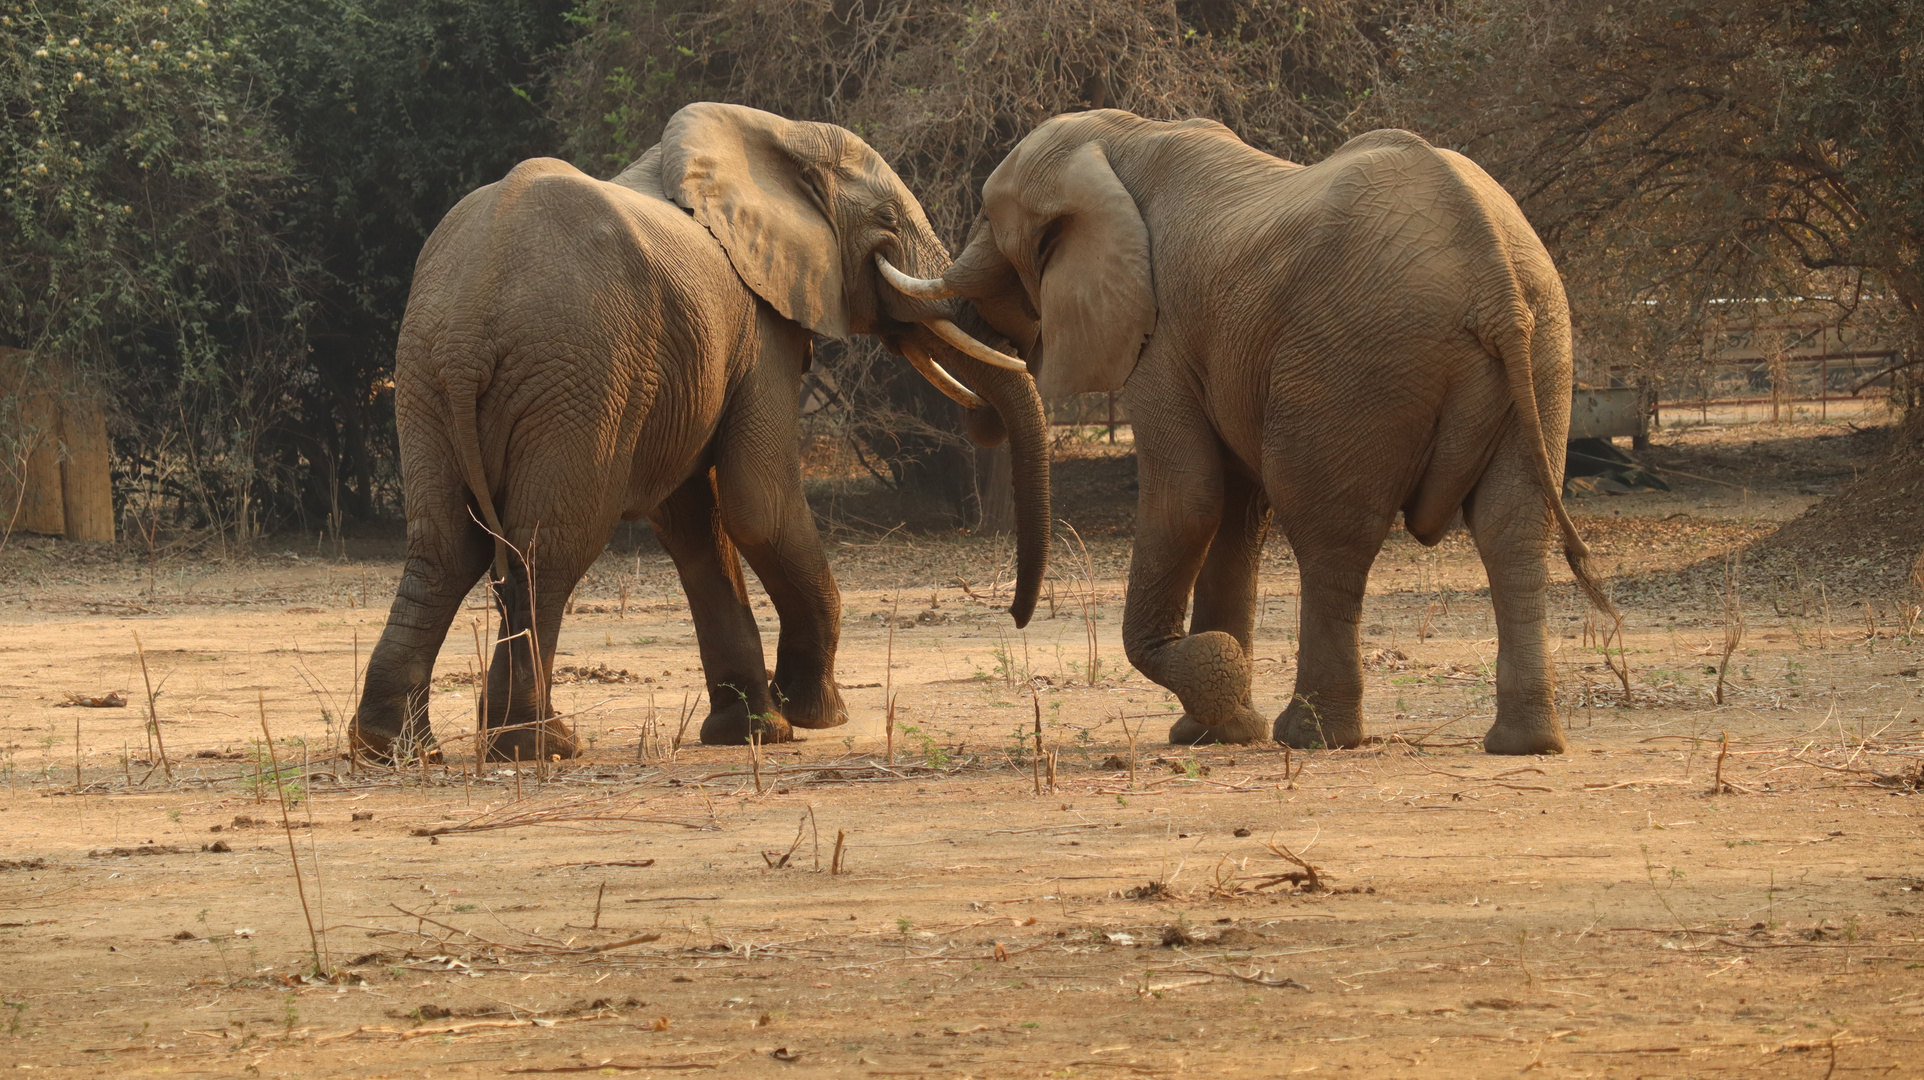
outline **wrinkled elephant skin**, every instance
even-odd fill
[[[1279,741],[1295,747],[1355,747],[1365,738],[1359,620],[1369,569],[1397,516],[1421,543],[1437,544],[1462,510],[1491,582],[1498,632],[1496,715],[1484,747],[1499,754],[1560,753],[1565,747],[1546,641],[1547,550],[1555,537],[1591,602],[1609,608],[1559,496],[1572,373],[1570,321],[1561,281],[1546,251],[1510,196],[1469,160],[1401,131],[1363,135],[1306,168],[1258,152],[1212,121],[1155,122],[1112,110],[1058,116],[1026,136],[984,183],[984,215],[942,286],[971,300],[999,333],[1023,346],[1044,395],[1125,389],[1136,438],[1140,487],[1123,637],[1131,664],[1178,696],[1186,712],[1169,733],[1173,743]],[[1273,521],[1289,541],[1301,571],[1300,650],[1294,692],[1273,725],[1255,711],[1250,683],[1257,568],[1263,541]]]
[[[427,715],[433,661],[462,600],[484,573],[491,574],[501,630],[481,701],[483,752],[490,760],[545,760],[578,754],[578,741],[548,701],[554,651],[566,601],[621,519],[648,518],[675,563],[693,615],[711,710],[700,731],[705,743],[790,740],[794,728],[829,728],[848,720],[834,674],[840,599],[801,486],[795,406],[815,335],[871,334],[962,387],[951,396],[996,414],[1014,459],[1020,574],[1030,585],[1011,610],[1024,623],[1045,567],[1049,520],[1046,421],[1032,379],[959,353],[925,324],[990,331],[966,304],[904,297],[878,278],[878,255],[909,273],[941,272],[949,259],[914,198],[882,158],[849,131],[729,105],[699,103],[670,118],[660,144],[611,181],[594,180],[559,160],[533,159],[464,199],[440,224],[421,254],[396,354],[395,395],[408,529],[408,559],[350,731],[356,752],[389,763],[437,751]],[[769,594],[781,624],[771,679],[742,574],[744,556]]]

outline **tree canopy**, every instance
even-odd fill
[[[0,0],[0,344],[58,360],[109,393],[121,491],[162,492],[182,525],[235,534],[394,514],[399,504],[388,373],[419,246],[449,206],[525,157],[552,153],[607,176],[654,142],[666,117],[689,100],[723,99],[853,128],[893,162],[952,247],[964,240],[986,175],[1028,129],[1057,112],[1112,105],[1156,117],[1211,116],[1266,151],[1310,162],[1368,127],[1402,125],[1473,157],[1516,195],[1567,274],[1582,355],[1660,380],[1701,362],[1706,330],[1742,306],[1888,323],[1916,357],[1924,310],[1924,134],[1924,0],[1165,0],[1007,0],[951,5],[871,0]],[[980,478],[947,401],[859,345],[823,351],[845,434],[890,482],[939,495],[965,522]]]
[[[1380,74],[1397,6],[1372,0],[1209,0],[1145,5],[1124,0],[1007,0],[992,4],[927,5],[901,0],[828,0],[772,5],[746,0],[589,0],[582,10],[583,33],[557,66],[552,98],[568,155],[593,173],[611,174],[653,144],[669,114],[691,99],[729,100],[802,119],[837,123],[858,133],[892,163],[954,251],[959,248],[979,208],[980,185],[1010,148],[1035,125],[1060,112],[1111,106],[1165,119],[1204,115],[1222,120],[1252,144],[1286,156],[1313,158],[1341,144]],[[936,489],[967,524],[978,479],[953,406],[918,377],[878,360],[874,345],[820,353],[841,384],[847,435],[868,448],[899,488]]]
[[[1924,135],[1924,3],[1884,0],[1469,0],[1399,28],[1396,78],[1387,83],[1376,114],[1464,151],[1508,186],[1563,265],[1581,328],[1593,354],[1600,345],[1658,365],[1666,348],[1700,339],[1701,323],[1721,306],[1829,307],[1828,314],[1899,320],[1914,341],[1924,304],[1924,174],[1917,168]]]

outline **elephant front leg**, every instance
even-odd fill
[[[1195,584],[1189,636],[1217,632],[1231,635],[1245,658],[1254,658],[1253,637],[1259,564],[1271,514],[1266,500],[1256,486],[1231,469],[1224,477],[1222,515]],[[1175,745],[1197,745],[1222,741],[1217,729],[1206,726],[1185,714],[1170,728],[1169,741]],[[1249,683],[1245,681],[1242,707],[1253,709]]]
[[[775,670],[768,690],[782,716],[796,728],[817,729],[839,726],[849,721],[834,675],[841,616],[840,597],[802,488],[794,404],[806,342],[793,340],[792,324],[769,325],[762,360],[724,422],[724,434],[717,446],[715,490],[720,500],[724,527],[767,591],[780,621]]]
[[[1546,624],[1547,551],[1553,530],[1550,514],[1542,499],[1532,466],[1519,448],[1520,439],[1507,436],[1473,494],[1465,513],[1491,585],[1498,640],[1496,672],[1497,713],[1483,744],[1491,754],[1561,754],[1567,743],[1554,703],[1555,680],[1548,649]]]
[[[763,504],[729,516],[742,552],[767,591],[780,621],[775,670],[767,689],[781,715],[796,728],[821,729],[844,725],[849,717],[834,677],[834,663],[839,637],[840,613],[839,594],[797,483],[793,498],[773,509],[773,529],[762,531],[772,510]]]
[[[791,728],[770,697],[760,632],[749,604],[737,551],[720,524],[710,473],[706,469],[682,484],[650,517],[650,522],[675,563],[692,613],[711,708],[701,727],[701,741],[707,745],[744,745],[754,733],[763,743],[792,740]]]
[[[1124,621],[1124,643],[1128,660],[1145,676],[1175,693],[1186,711],[1170,732],[1171,742],[1249,743],[1266,737],[1268,725],[1250,705],[1251,664],[1245,640],[1235,633],[1247,619],[1239,612],[1248,602],[1235,600],[1237,588],[1212,589],[1198,625],[1231,626],[1183,634],[1184,609],[1224,516],[1225,481],[1219,457],[1211,452],[1192,456],[1188,469],[1173,454],[1143,451],[1136,535]],[[1228,570],[1233,563],[1247,561],[1247,554],[1230,545],[1216,570]]]
[[[1301,593],[1298,670],[1291,701],[1275,722],[1274,739],[1295,748],[1352,748],[1361,744],[1364,734],[1362,711],[1363,683],[1360,649],[1360,618],[1369,565],[1377,546],[1371,545],[1343,555],[1305,553],[1299,546]]]

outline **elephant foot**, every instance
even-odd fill
[[[1297,696],[1275,721],[1273,734],[1276,741],[1296,749],[1348,749],[1360,746],[1365,732],[1359,707],[1338,707]]]
[[[1169,731],[1169,744],[1176,746],[1190,746],[1220,744],[1242,745],[1265,740],[1269,737],[1268,722],[1246,704],[1228,719],[1215,725],[1205,725],[1187,713],[1183,714]]]
[[[445,759],[431,732],[416,737],[405,733],[394,735],[376,732],[357,724],[349,728],[349,755],[355,760],[386,766],[402,766],[421,763],[438,764]]]
[[[825,729],[845,725],[849,718],[843,699],[832,680],[824,679],[802,687],[796,694],[787,693],[778,682],[770,682],[769,689],[771,699],[779,703],[782,715],[793,727],[808,729]]]
[[[789,721],[781,715],[773,712],[752,714],[746,702],[737,701],[731,704],[714,708],[704,720],[699,737],[703,745],[747,746],[751,733],[756,733],[759,742],[765,744],[796,741]]]
[[[428,690],[423,686],[397,693],[364,697],[349,725],[348,738],[351,759],[381,765],[403,765],[422,762],[439,763],[443,756],[428,722],[426,701]]]
[[[560,720],[551,718],[536,724],[517,724],[489,731],[484,737],[484,760],[494,762],[519,762],[529,763],[556,758],[569,759],[579,756],[581,748],[571,730]]]
[[[1147,677],[1175,693],[1189,716],[1217,718],[1207,727],[1238,726],[1237,720],[1248,708],[1252,667],[1235,637],[1219,631],[1205,631],[1169,641],[1143,656],[1131,655],[1131,660]]]
[[[1564,753],[1568,747],[1560,725],[1553,717],[1546,723],[1505,723],[1500,719],[1486,734],[1483,747],[1486,753],[1496,755],[1554,755]]]

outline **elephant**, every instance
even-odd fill
[[[983,214],[947,274],[903,284],[920,297],[969,299],[1028,363],[1044,396],[1125,389],[1138,450],[1139,494],[1123,631],[1127,658],[1142,674],[1176,694],[1185,710],[1169,732],[1172,743],[1279,741],[1295,748],[1358,746],[1365,737],[1359,618],[1369,570],[1397,517],[1426,546],[1440,542],[1461,510],[1489,578],[1498,630],[1497,711],[1483,745],[1490,754],[1550,754],[1565,750],[1546,639],[1547,552],[1554,529],[1585,596],[1614,615],[1559,495],[1573,368],[1566,294],[1550,257],[1513,199],[1472,161],[1405,131],[1383,130],[1356,137],[1316,165],[1298,165],[1254,149],[1213,120],[1155,121],[1112,109],[1058,115],[1027,134],[983,183]],[[1272,725],[1253,709],[1251,671],[1256,569],[1272,517],[1293,549],[1301,571],[1299,653],[1294,692]]]
[[[647,518],[675,563],[692,614],[710,705],[699,735],[709,745],[793,739],[793,729],[840,726],[848,719],[834,676],[841,603],[801,483],[797,421],[799,385],[812,360],[812,336],[874,335],[970,411],[967,432],[982,446],[1009,442],[1016,507],[1017,583],[1009,614],[1026,625],[1046,570],[1050,529],[1047,428],[1041,400],[1022,364],[970,334],[994,335],[966,304],[905,296],[880,275],[940,272],[950,261],[919,203],[882,157],[849,130],[706,101],[685,106],[667,121],[659,144],[609,181],[593,179],[560,160],[535,158],[461,200],[435,229],[420,254],[395,356],[395,399],[407,527],[407,560],[350,729],[354,752],[381,762],[439,753],[426,716],[434,661],[462,600],[484,572],[490,575],[501,624],[480,705],[482,752],[490,760],[546,760],[578,754],[578,740],[547,700],[556,641],[567,599],[621,521]],[[761,579],[781,621],[774,669],[769,673],[737,553]]]

